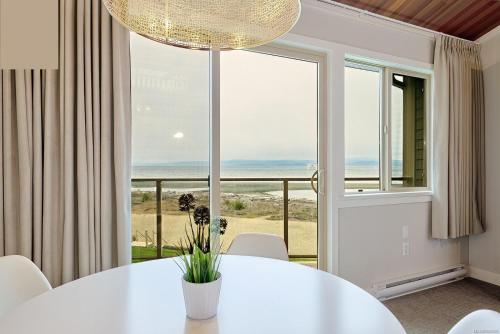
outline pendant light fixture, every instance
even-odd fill
[[[226,50],[250,48],[268,43],[289,31],[295,24],[299,18],[301,9],[300,0],[103,0],[104,4],[113,17],[129,29],[143,36],[164,44],[187,48],[207,50]]]

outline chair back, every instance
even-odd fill
[[[500,313],[490,310],[479,310],[469,314],[459,321],[447,334],[459,334],[482,333],[500,333]]]
[[[227,254],[232,255],[241,255],[263,257],[287,261],[289,260],[286,246],[284,240],[280,237],[276,235],[259,233],[244,233],[236,236],[229,248]]]
[[[33,262],[23,256],[14,255],[8,256],[0,257],[0,317],[10,310],[34,297],[51,289],[51,285],[43,274]]]

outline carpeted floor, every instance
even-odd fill
[[[479,309],[492,309],[500,312],[500,287],[472,279],[466,279],[461,281],[390,300],[384,303],[395,315],[401,322],[408,334],[445,334],[463,317],[469,313]]]

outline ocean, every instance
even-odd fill
[[[317,168],[315,161],[307,160],[231,160],[221,162],[221,177],[232,178],[244,177],[247,178],[251,177],[255,178],[286,177],[310,178]],[[155,164],[137,164],[133,166],[132,171],[133,178],[153,178],[157,177],[166,178],[206,178],[209,173],[208,162],[191,161],[189,162],[183,162]],[[377,177],[379,174],[379,164],[377,160],[363,159],[353,159],[346,162],[346,177]],[[301,199],[314,200],[316,195],[311,189],[291,189],[288,196],[292,199]],[[185,185],[181,186],[173,184],[164,190],[166,192],[176,192],[197,191],[206,190],[206,188],[200,188],[196,185]],[[282,191],[270,188],[263,192],[271,196],[282,197]],[[142,185],[133,185],[133,191],[154,191],[154,188]],[[396,170],[398,164],[395,164]]]
[[[221,177],[235,178],[240,177],[311,177],[314,172],[317,168],[316,162],[311,160],[230,160],[221,162]],[[207,177],[209,171],[208,162],[190,161],[186,162],[147,164],[137,164],[133,166],[132,171],[133,178],[159,177],[166,178],[188,178],[193,177],[200,178]],[[359,159],[353,159],[346,162],[346,177],[377,177],[379,173],[379,163],[377,160]]]

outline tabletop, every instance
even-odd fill
[[[84,334],[95,333],[118,334],[159,333],[163,334],[190,333],[218,334],[317,333],[364,333],[405,334],[404,329],[392,313],[381,303],[362,289],[334,275],[294,263],[262,258],[226,255],[222,257],[220,271],[223,276],[218,315],[212,319],[199,321],[186,318],[181,283],[181,272],[172,259],[156,260],[117,268],[79,279],[52,290],[31,300],[0,318],[0,333],[33,334],[54,334],[63,333]]]

